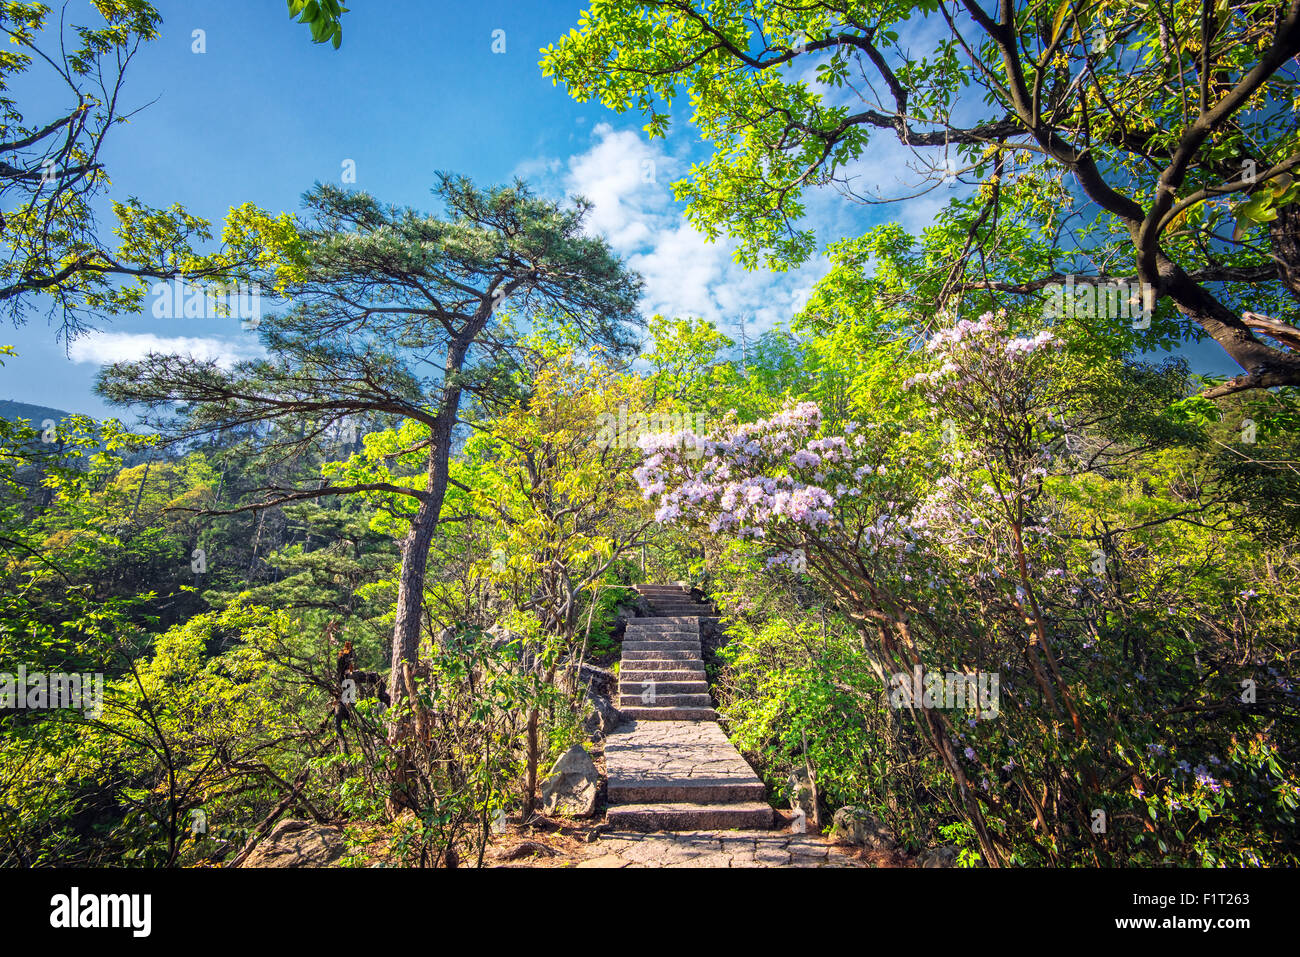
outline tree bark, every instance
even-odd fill
[[[426,576],[429,551],[438,522],[448,483],[452,435],[457,420],[463,390],[459,382],[468,351],[491,317],[497,283],[493,283],[473,318],[450,342],[443,380],[444,392],[430,439],[426,487],[411,528],[403,543],[392,647],[389,694],[394,707],[406,696],[401,675],[402,662],[417,667],[423,605],[423,587]],[[522,282],[517,280],[500,287],[504,296],[512,293]],[[395,722],[389,737],[394,736],[399,723]]]
[[[406,696],[405,687],[401,677],[402,664],[417,666],[423,606],[423,588],[427,570],[428,555],[447,489],[452,436],[458,413],[462,390],[454,384],[445,392],[431,437],[428,458],[426,489],[403,544],[392,648],[389,695],[395,706]],[[478,331],[476,327],[454,342],[451,348],[446,373],[449,381],[458,376],[470,343]]]

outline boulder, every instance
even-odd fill
[[[590,740],[596,740],[607,735],[622,722],[623,717],[621,713],[608,698],[593,692],[588,692],[587,699],[589,710],[584,720],[583,726]]]
[[[959,855],[959,848],[954,845],[943,845],[938,847],[924,850],[918,855],[917,862],[919,867],[926,868],[943,868],[955,866]]]
[[[814,794],[811,780],[806,769],[801,767],[792,771],[788,778],[788,787],[790,799],[790,805],[792,809],[801,809],[809,821],[815,820]]]
[[[278,824],[255,848],[240,866],[273,868],[290,867],[332,867],[347,851],[342,829],[317,824],[304,820],[287,820]]]
[[[895,842],[894,837],[885,825],[872,813],[860,806],[845,806],[836,811],[832,824],[831,837],[838,842],[873,849],[886,849],[892,847]]]
[[[575,694],[580,691],[606,698],[611,698],[617,693],[618,679],[613,671],[583,662],[575,675],[570,664],[566,664],[556,677],[556,688],[566,694]]]
[[[544,857],[555,857],[558,852],[552,848],[539,842],[531,841],[525,841],[510,848],[494,852],[493,857],[501,861],[514,861],[533,856]]]
[[[546,814],[577,817],[588,817],[595,813],[599,789],[599,774],[591,758],[581,745],[574,745],[556,762],[542,788],[543,806]]]
[[[617,692],[618,684],[618,677],[610,670],[593,665],[584,663],[579,668],[579,680],[585,684],[589,692],[598,696],[608,699],[612,698]]]

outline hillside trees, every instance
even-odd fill
[[[161,413],[176,435],[193,436],[251,422],[307,422],[298,438],[277,438],[276,454],[319,441],[354,416],[385,414],[419,423],[412,445],[393,456],[419,453],[421,474],[341,485],[322,482],[312,487],[268,487],[261,499],[240,507],[254,509],[334,495],[379,491],[392,497],[390,506],[410,522],[403,544],[392,645],[390,687],[394,702],[406,695],[401,669],[416,664],[421,627],[422,593],[430,544],[442,510],[455,431],[464,399],[487,403],[510,391],[508,374],[520,348],[514,331],[498,312],[507,305],[519,317],[545,315],[568,326],[581,341],[620,352],[628,349],[627,324],[634,322],[639,285],[602,241],[584,235],[585,202],[569,208],[538,198],[522,183],[481,191],[464,179],[442,174],[436,191],[446,208],[443,217],[383,206],[371,196],[319,185],[305,196],[306,213],[292,242],[276,248],[293,265],[278,272],[292,307],[262,324],[260,334],[270,357],[226,369],[180,356],[156,356],[105,370],[100,389],[115,403],[140,403]],[[189,417],[175,422],[167,413],[174,402],[189,403]]]

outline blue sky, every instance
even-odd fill
[[[826,264],[819,259],[790,274],[746,273],[732,263],[729,243],[708,244],[683,219],[669,186],[705,153],[688,124],[676,122],[667,140],[648,142],[637,115],[618,116],[596,104],[579,104],[540,74],[538,51],[575,27],[583,4],[568,0],[356,1],[345,18],[342,49],[310,44],[307,28],[290,22],[281,0],[162,0],[162,36],[143,50],[129,72],[127,104],[148,107],[112,135],[106,158],[116,197],[135,195],[155,207],[177,202],[219,225],[231,205],[251,201],[272,212],[295,211],[301,194],[316,181],[340,182],[345,160],[355,162],[356,186],[390,203],[429,209],[435,170],[462,172],[484,185],[522,175],[550,195],[582,193],[597,204],[591,222],[648,282],[644,312],[706,316],[734,336],[742,315],[751,333],[786,319],[799,308]],[[0,341],[14,344],[21,355],[0,370],[0,397],[96,415],[131,416],[105,406],[91,391],[98,363],[142,355],[150,347],[235,359],[256,351],[255,338],[229,319],[157,319],[147,315],[119,317],[100,323],[100,334],[67,345],[42,321],[0,331]],[[811,198],[808,212],[825,239],[860,233],[875,222],[897,217],[912,232],[927,226],[946,197],[941,191],[900,206],[857,208],[832,194]],[[896,178],[907,155],[882,135],[859,166],[886,191],[904,192]],[[493,53],[493,31],[505,31],[505,53]],[[202,30],[206,53],[194,53],[194,30]]]

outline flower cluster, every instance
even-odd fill
[[[1064,344],[1048,329],[1031,336],[1011,336],[1005,328],[1002,315],[985,313],[977,321],[961,320],[951,327],[934,333],[926,343],[926,350],[938,364],[936,368],[918,373],[903,382],[904,389],[927,387],[929,391],[942,395],[962,390],[978,380],[987,380],[1003,372],[1019,370],[1006,368],[1008,362],[1021,366],[1035,353],[1047,348],[1059,348]]]
[[[647,457],[634,474],[646,500],[659,496],[656,518],[661,523],[710,514],[710,531],[732,530],[742,536],[762,538],[765,526],[785,521],[812,529],[832,522],[835,497],[817,481],[817,476],[849,459],[848,445],[842,437],[812,438],[822,419],[815,403],[801,403],[759,422],[731,426],[715,437],[654,434],[643,436],[640,445]],[[702,459],[693,462],[680,452],[683,446],[702,450]]]

